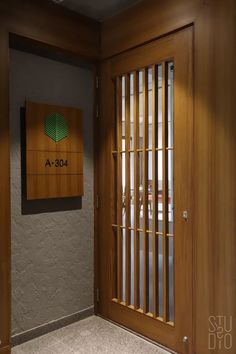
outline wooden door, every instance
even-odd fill
[[[98,313],[180,353],[193,353],[193,315],[192,311],[193,297],[193,268],[192,257],[193,251],[192,228],[192,147],[193,125],[192,96],[192,27],[126,52],[103,62],[101,68],[101,110],[99,136],[98,169],[99,173],[98,182],[99,198],[98,221],[98,280],[99,294]]]

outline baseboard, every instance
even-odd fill
[[[24,332],[14,335],[11,339],[11,343],[12,347],[19,345],[23,343],[51,332],[55,330],[59,329],[68,325],[76,322],[88,317],[94,314],[94,306],[90,307],[78,312],[50,322]],[[0,354],[2,353],[0,350]]]

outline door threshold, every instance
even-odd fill
[[[127,331],[133,334],[150,343],[154,345],[159,348],[164,350],[171,354],[178,354],[178,353],[174,351],[169,348],[168,348],[161,344],[156,342],[145,336],[141,335],[141,334],[130,329],[129,328],[122,325],[114,321],[99,314],[94,314],[99,317],[100,317],[105,320]]]

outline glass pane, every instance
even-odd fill
[[[118,86],[117,87],[115,80],[114,82],[114,86],[115,98],[114,96],[115,111],[113,125],[113,150],[116,151],[117,151],[118,147],[117,146],[117,126],[118,126],[120,122],[120,118],[121,118],[117,113],[117,109],[119,106],[121,102],[120,101],[120,93],[117,91],[119,91]],[[119,80],[118,78],[117,80]]]
[[[132,229],[134,226],[134,152],[131,152],[130,155],[130,225]]]
[[[170,150],[168,152],[168,232],[169,234],[173,234],[174,232],[174,185],[173,166],[173,152],[174,151]]]
[[[148,256],[148,274],[149,290],[148,309],[148,311],[152,313],[153,311],[153,257],[152,238],[152,234],[147,234],[148,242],[148,251],[149,249]]]
[[[117,228],[114,228],[113,231],[113,250],[114,248],[113,257],[113,273],[114,277],[113,292],[113,298],[117,298],[117,270],[118,272],[117,265],[117,232]]]
[[[173,237],[169,237],[168,240],[168,261],[169,289],[169,313],[168,317],[170,321],[174,321],[174,239]]]
[[[123,228],[121,232],[122,236],[122,301],[125,302],[126,298],[126,230]]]
[[[159,316],[162,317],[163,317],[163,238],[162,236],[158,236],[158,271],[157,269],[158,275],[158,283],[159,301]]]
[[[113,155],[114,170],[113,181],[114,185],[113,186],[114,196],[114,200],[113,221],[114,224],[117,224],[117,194],[119,193],[118,191],[117,176],[118,178],[117,167],[117,154],[115,155]]]
[[[134,148],[134,76],[133,72],[130,76],[130,149],[133,150]]]
[[[157,139],[158,143],[157,144],[158,148],[162,148],[162,67],[160,64],[158,67],[158,100],[157,104],[158,108],[158,115],[157,134]]]
[[[139,228],[142,229],[143,225],[143,153],[141,152],[138,153],[139,159]]]
[[[174,66],[173,62],[169,62],[171,63],[168,63],[168,147],[173,147],[173,113],[174,87],[174,82],[173,78],[174,70]]]
[[[162,166],[163,160],[162,162],[163,153],[162,151],[158,151],[157,154],[157,174],[158,182],[157,180],[158,188],[158,193],[157,212],[157,216],[158,220],[157,231],[159,232],[163,232],[163,164]]]
[[[131,241],[131,305],[134,305],[134,232],[132,229],[130,233]]]
[[[125,153],[123,153],[121,154],[122,164],[122,226],[125,226],[126,224],[126,167],[126,158]]]
[[[148,153],[148,221],[147,226],[148,230],[152,231],[152,226],[153,208],[153,202],[152,185],[152,153],[150,150]]]
[[[140,149],[143,148],[143,73],[141,70],[139,73],[139,143],[138,145]]]
[[[140,294],[140,308],[143,309],[144,302],[143,295],[144,291],[143,290],[143,279],[144,267],[143,246],[143,232],[140,232],[139,235],[139,250],[140,264],[139,273],[140,291],[139,296]]]
[[[126,134],[125,129],[125,107],[126,103],[125,96],[125,78],[123,75],[122,80],[122,149],[124,152],[125,148],[125,132]]]
[[[148,71],[148,148],[152,148],[152,68],[149,68]]]

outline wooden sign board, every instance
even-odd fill
[[[83,196],[83,144],[82,121],[82,111],[75,108],[63,107],[31,102],[26,102],[26,170],[27,200],[70,197]]]

